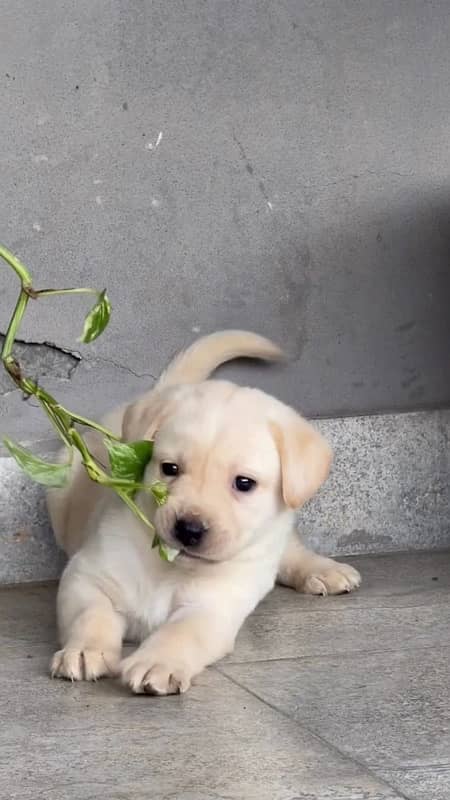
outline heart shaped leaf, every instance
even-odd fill
[[[89,343],[95,340],[105,329],[110,319],[111,311],[111,305],[104,289],[98,296],[97,302],[88,314],[85,319],[83,331],[79,341],[83,343]]]
[[[152,456],[153,448],[153,443],[149,441],[140,441],[132,443],[124,443],[105,440],[105,444],[108,451],[112,477],[119,479],[132,481],[136,483],[141,483],[144,475],[145,469]]]
[[[71,463],[61,464],[55,464],[47,462],[34,455],[24,448],[7,438],[3,440],[8,450],[22,469],[35,481],[48,487],[60,488],[66,485],[68,480],[71,467]]]

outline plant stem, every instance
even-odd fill
[[[22,289],[20,293],[11,319],[6,332],[1,354],[1,358],[6,368],[14,362],[12,355],[12,348],[24,314],[30,296]],[[18,381],[10,371],[9,369],[8,371],[17,384]]]
[[[130,509],[144,524],[154,532],[155,532],[155,528],[153,524],[147,518],[125,490],[118,488],[115,491],[122,500]]]
[[[91,479],[106,487],[113,488],[121,499],[140,520],[148,527],[154,531],[154,526],[131,498],[129,493],[130,489],[140,489],[141,486],[131,481],[121,480],[115,480],[105,473],[95,462],[81,436],[76,430],[72,429],[71,434],[71,439],[74,445],[79,451],[82,457],[83,463]],[[148,488],[143,486],[147,490],[151,490],[150,485]]]
[[[38,297],[51,296],[56,295],[79,294],[93,294],[97,295],[100,293],[96,290],[91,288],[68,288],[66,289],[44,289],[36,290],[35,292]]]
[[[30,274],[26,268],[14,254],[1,244],[0,246],[0,257],[4,259],[14,270],[18,276],[23,287],[30,288],[32,283]]]
[[[0,244],[0,257],[4,259],[14,270],[19,278],[21,283],[21,291],[18,299],[6,333],[1,353],[1,358],[4,365],[10,375],[17,385],[20,385],[20,369],[16,363],[12,356],[12,348],[31,294],[28,290],[31,289],[31,277],[27,269],[13,253]]]
[[[47,414],[63,440],[70,450],[70,458],[72,458],[74,447],[80,452],[83,464],[90,478],[101,485],[111,487],[136,516],[149,528],[154,532],[155,528],[131,497],[131,493],[138,490],[151,491],[153,487],[123,479],[114,479],[99,465],[91,454],[81,434],[73,426],[73,422],[95,430],[111,440],[120,441],[120,438],[101,425],[83,416],[74,413],[59,404],[54,397],[43,389],[33,380],[23,375],[20,365],[12,354],[14,343],[30,298],[35,299],[46,296],[70,294],[100,294],[96,290],[88,288],[48,289],[34,290],[30,273],[17,257],[4,246],[0,245],[0,256],[12,267],[21,282],[21,290],[12,316],[9,323],[1,351],[0,358],[6,370],[16,385],[27,394],[35,396]],[[154,542],[157,543],[156,535]]]
[[[87,446],[82,437],[76,429],[71,428],[69,432],[69,436],[72,443],[79,451],[82,457],[82,461],[87,470],[90,477],[97,482],[102,483],[108,478],[107,474],[96,464]]]
[[[116,478],[107,476],[107,479],[105,483],[107,486],[134,492],[141,491],[152,493],[153,489],[152,484],[145,484],[128,479]]]
[[[76,414],[62,406],[58,404],[59,408],[69,416],[73,422],[92,429],[97,431],[108,438],[117,441],[121,441],[121,437],[114,434],[109,430],[101,425],[88,419],[83,416]]]
[[[1,359],[8,373],[17,386],[27,393],[35,395],[38,400],[44,400],[59,407],[72,421],[95,430],[112,440],[120,441],[120,438],[104,427],[59,405],[55,399],[39,387],[35,382],[23,377],[19,366],[12,355],[12,349],[30,297],[36,298],[40,296],[45,296],[63,294],[78,294],[82,293],[99,294],[96,290],[88,288],[73,288],[60,290],[48,289],[30,292],[32,286],[31,275],[21,262],[6,248],[0,244],[0,255],[14,270],[20,279],[22,288],[6,333],[1,353]]]

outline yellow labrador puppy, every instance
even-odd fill
[[[79,460],[75,462],[69,487],[48,492],[48,505],[57,540],[70,557],[61,580],[58,596],[58,621],[62,648],[54,655],[51,666],[52,675],[77,680],[117,674],[133,691],[161,695],[184,692],[198,673],[233,649],[235,638],[246,617],[273,587],[276,580],[299,591],[325,595],[351,591],[361,583],[356,569],[305,550],[295,532],[295,513],[318,489],[328,475],[332,454],[329,446],[319,433],[294,410],[261,391],[207,378],[224,361],[243,356],[274,360],[282,355],[273,343],[255,334],[230,330],[201,338],[174,360],[151,391],[127,407],[115,411],[104,422],[127,440],[154,439],[154,453],[144,478],[148,483],[160,478],[169,484],[169,502],[158,508],[146,493],[137,499],[141,507],[152,520],[161,539],[180,552],[173,563],[165,563],[151,546],[152,536],[112,492],[90,482]],[[142,642],[132,655],[121,661],[122,642],[125,637]],[[107,456],[99,436],[89,433],[90,446],[105,464]]]

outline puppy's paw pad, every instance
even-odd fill
[[[191,682],[191,677],[188,670],[180,665],[172,665],[161,663],[152,663],[147,660],[135,659],[131,656],[122,662],[121,669],[122,682],[130,687],[134,693],[161,696],[184,693],[189,689]]]
[[[56,677],[68,679],[73,681],[78,680],[83,680],[94,681],[101,677],[110,676],[118,674],[119,657],[117,653],[110,651],[95,650],[86,648],[82,650],[75,648],[65,648],[55,653],[51,662],[50,669],[52,677]]]
[[[305,579],[302,587],[302,591],[310,594],[326,596],[348,593],[359,587],[361,582],[361,578],[360,574],[356,569],[349,565],[331,561],[331,565],[319,570]]]

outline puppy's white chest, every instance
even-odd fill
[[[163,581],[156,583],[152,583],[146,587],[142,587],[136,598],[132,606],[127,609],[127,614],[128,626],[127,637],[137,641],[144,639],[150,632],[158,627],[168,619],[173,610],[174,596],[174,591],[173,586]]]

